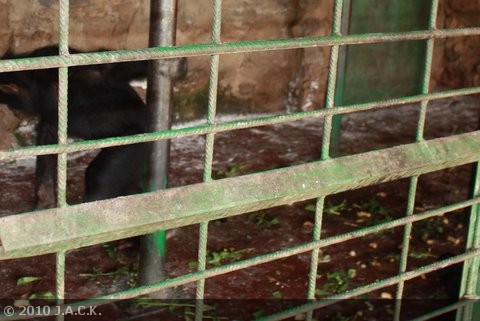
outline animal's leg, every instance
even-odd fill
[[[87,169],[86,174],[86,186],[85,201],[88,202],[106,199],[133,194],[141,192],[145,162],[146,148],[146,144],[135,144],[123,146],[107,148],[103,150],[92,162]]]
[[[44,155],[40,156],[37,156],[36,165],[36,208],[39,209],[51,208],[56,206],[56,191],[57,169],[57,155]],[[37,145],[53,144],[57,143],[57,131],[56,126],[44,122],[40,122],[38,132]]]

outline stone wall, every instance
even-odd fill
[[[220,86],[227,89],[228,93],[241,100],[248,101],[252,109],[262,111],[283,110],[287,103],[295,104],[294,108],[306,107],[321,104],[323,100],[329,53],[329,49],[315,49],[313,50],[291,50],[260,53],[227,55],[221,57],[220,78]],[[287,0],[270,0],[266,1],[246,0],[224,0],[223,7],[222,41],[285,38],[295,36],[318,35],[326,35],[330,33],[332,6],[333,0],[320,1],[304,0],[295,1]],[[148,39],[149,0],[71,0],[70,23],[70,45],[83,50],[130,48],[146,47]],[[4,52],[9,46],[17,52],[23,52],[58,41],[58,0],[40,0],[16,1],[0,0],[0,51]],[[179,0],[177,44],[205,43],[210,41],[212,13],[212,0]],[[189,59],[190,70],[189,77],[179,86],[188,90],[203,88],[208,81],[209,67],[209,58]]]
[[[433,87],[447,88],[451,89],[474,86],[480,86],[480,37],[460,37],[436,41],[433,71]],[[476,0],[440,0],[438,23],[438,28],[449,28],[480,27],[480,1]]]

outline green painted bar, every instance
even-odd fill
[[[59,68],[58,105],[58,145],[66,145],[68,142],[67,132],[68,124],[68,68]],[[57,202],[58,206],[62,207],[67,205],[66,194],[67,196],[67,153],[59,153],[57,156]]]
[[[345,239],[343,235],[328,238],[322,241],[313,242],[293,247],[275,252],[209,269],[209,270],[196,272],[170,279],[148,286],[144,286],[78,302],[64,306],[60,311],[65,311],[66,306],[75,311],[76,307],[95,306],[106,304],[139,296],[188,283],[196,280],[208,278],[216,275],[223,274],[279,259],[293,255],[306,252],[314,248],[326,246],[345,241]],[[287,311],[282,312],[282,318],[275,320],[282,320],[286,314],[292,313],[292,310],[300,310],[304,312],[319,308],[318,303],[322,306],[327,306],[333,304],[339,300],[353,298],[356,296],[397,283],[402,280],[408,280],[419,276],[463,261],[470,258],[480,255],[480,250],[472,251],[444,260],[433,263],[401,275],[397,275],[391,278],[380,280],[374,283],[358,288],[353,289],[348,292],[332,296],[314,304],[303,305]],[[27,315],[16,315],[6,317],[0,313],[0,321],[7,320],[17,320],[31,318]],[[375,227],[370,227],[354,233],[356,238],[378,231]],[[401,219],[383,225],[394,225],[400,221],[405,221],[405,219]],[[424,218],[428,216],[426,212],[418,215]],[[46,314],[42,316],[47,316],[52,314]],[[370,233],[365,233],[367,229]],[[476,202],[480,201],[476,198]]]
[[[68,120],[68,68],[58,68],[58,145],[67,144]],[[61,56],[68,56],[69,52],[69,7],[70,5],[69,0],[61,0],[59,4],[59,52]],[[61,153],[57,155],[57,205],[60,207],[67,207],[67,153]],[[56,255],[56,289],[55,294],[57,304],[61,304],[65,297],[66,260],[66,251],[59,251]],[[65,319],[63,315],[56,315],[56,321],[62,321]]]
[[[229,54],[253,52],[276,50],[281,50],[327,46],[357,44],[367,44],[385,42],[394,42],[412,40],[425,40],[435,38],[444,38],[464,36],[480,36],[480,28],[459,28],[430,31],[419,31],[392,33],[375,33],[355,35],[312,37],[285,39],[249,41],[244,41],[221,44],[205,44],[150,48],[126,50],[72,54],[67,57],[58,56],[0,60],[0,72],[53,68],[95,64],[158,59],[200,56],[208,56],[216,54]]]
[[[409,321],[422,321],[431,320],[436,317],[442,315],[451,311],[457,310],[461,308],[463,308],[471,304],[472,304],[472,302],[467,300],[462,300],[455,303],[441,308],[432,312],[426,314],[417,318],[415,318]]]
[[[467,208],[469,206],[480,203],[480,198],[474,198],[474,199],[449,205],[436,209],[424,212],[410,217],[406,217],[385,223],[365,228],[352,232],[326,238],[322,240],[314,241],[274,252],[239,261],[203,271],[198,271],[171,279],[149,286],[127,290],[113,294],[107,295],[96,299],[107,300],[120,300],[127,299],[161,290],[167,288],[186,284],[195,281],[239,270],[303,253],[319,248],[341,243],[346,241],[367,236],[410,223],[416,222],[455,211]],[[467,258],[478,256],[480,252],[476,251],[460,255],[459,257],[451,258],[445,261],[434,263],[434,267],[441,268],[455,263]],[[448,260],[449,264],[445,264]]]
[[[311,256],[310,269],[309,274],[307,292],[307,300],[315,299],[316,281],[318,269],[318,263],[319,259],[320,249],[313,249]],[[316,241],[320,240],[323,220],[323,214],[325,199],[325,197],[319,197],[316,202],[315,213],[315,222],[313,231],[313,235],[312,240]],[[312,320],[313,315],[309,314],[307,316],[307,320]]]
[[[407,281],[417,277],[453,264],[452,262],[461,262],[466,259],[480,255],[480,250],[476,250],[455,257],[450,259],[440,261],[427,265],[421,267],[414,270],[402,273],[395,276],[372,283],[346,292],[331,296],[327,298],[318,300],[287,310],[269,316],[256,319],[256,321],[271,321],[284,320],[314,310],[329,306],[343,300],[352,298],[399,283]]]
[[[212,55],[210,61],[209,93],[208,98],[207,125],[212,125],[215,123],[217,104],[218,84],[220,55]],[[198,271],[202,271],[206,270],[207,258],[208,236],[208,231],[209,221],[200,222],[198,245]],[[212,181],[212,174],[213,158],[215,138],[215,133],[210,133],[206,135],[205,144],[205,153],[204,162],[203,181],[207,183]],[[213,44],[221,44],[222,0],[213,0],[213,10],[212,33],[211,39]],[[195,321],[203,321],[204,305],[205,279],[201,279],[197,281],[195,299],[196,299],[195,314]]]
[[[338,103],[343,100],[344,93],[344,85],[346,77],[345,73],[347,61],[347,46],[339,46],[336,55],[338,56],[337,63],[337,71],[335,88],[333,97],[334,105],[342,105]],[[325,122],[327,126],[324,125],[324,130],[328,128],[330,139],[329,146],[327,146],[328,150],[328,154],[334,157],[338,156],[338,150],[340,142],[341,128],[341,123],[342,117],[339,115],[335,115],[329,119],[326,117]],[[333,30],[335,34],[347,36],[350,22],[351,4],[351,0],[347,0],[342,2],[342,10],[340,26]],[[334,53],[333,46],[330,54]],[[321,151],[324,155],[325,151]]]
[[[412,227],[413,223],[407,223],[404,228],[401,252],[400,256],[399,265],[399,273],[407,272],[408,260],[408,256],[410,248],[410,242]],[[410,178],[409,188],[407,201],[406,212],[406,217],[414,215],[415,209],[415,204],[417,185],[419,176],[417,175]],[[394,315],[394,321],[400,321],[401,312],[402,300],[404,288],[404,283],[400,282],[397,286],[395,298],[396,298],[395,310]]]
[[[159,291],[168,288],[185,284],[202,279],[239,270],[306,252],[310,251],[314,249],[324,247],[373,234],[410,223],[416,222],[447,213],[459,210],[464,209],[480,202],[480,198],[478,197],[470,200],[464,201],[414,215],[410,217],[406,217],[374,226],[361,229],[350,233],[329,237],[318,241],[314,241],[289,248],[228,264],[203,271],[199,271],[162,281],[152,285],[135,288],[79,302],[69,306],[73,307],[78,306],[101,305],[115,301],[127,299]],[[475,251],[462,254],[459,256],[450,258],[444,261],[436,262],[429,266],[429,271],[431,271],[451,265],[479,255],[480,251]],[[356,295],[349,292],[347,299]],[[422,271],[414,271],[418,275],[422,274]],[[376,286],[380,286],[384,281],[380,281]],[[4,319],[0,313],[0,321]],[[13,318],[7,318],[9,321]]]
[[[459,297],[480,298],[480,258],[476,257],[466,261],[463,268]],[[480,206],[476,204],[470,208],[470,212],[468,226],[468,233],[466,243],[466,250],[475,249],[480,248]],[[474,303],[476,304],[465,306],[457,312],[457,320],[477,320],[480,316],[480,303]],[[473,198],[480,195],[480,163],[476,163],[474,172],[472,176],[471,197]]]
[[[399,105],[419,102],[426,99],[433,100],[480,93],[480,87],[467,88],[433,93],[369,103],[340,106],[334,108],[280,115],[228,122],[211,125],[203,125],[154,133],[84,141],[75,142],[67,145],[54,145],[36,146],[13,149],[6,151],[0,151],[0,160],[11,160],[22,157],[41,155],[54,154],[66,152],[68,153],[129,144],[148,142],[155,140],[177,138],[223,132],[233,130],[263,126],[300,120],[309,118],[322,117],[329,115],[335,115],[346,114],[360,111],[391,107]]]
[[[465,134],[350,156],[333,159],[266,172],[193,185],[161,191],[78,205],[1,218],[0,223],[0,237],[3,247],[2,258],[17,257],[43,254],[144,234],[159,230],[194,224],[205,221],[322,196],[360,187],[474,162],[480,160],[480,132]]]
[[[407,77],[406,83],[402,83],[405,87],[401,90],[407,92],[411,91],[416,92],[419,90],[421,94],[429,94],[434,45],[434,39],[427,39],[426,47],[424,42],[416,43],[411,42],[406,45],[414,48],[417,52],[425,49],[424,58],[419,55],[410,57],[410,51],[404,52],[400,51],[400,64],[397,63],[394,68],[404,68],[405,60],[412,60],[414,64],[407,64],[408,67],[402,70]],[[423,24],[428,20],[429,30],[436,30],[436,20],[438,13],[438,0],[433,0],[424,2],[404,2],[405,6],[402,10],[412,11],[409,17],[421,17],[417,21],[405,20],[403,23],[400,18],[395,18],[396,24],[403,28],[424,28]],[[407,271],[408,263],[408,256],[410,249],[410,244],[412,228],[412,224],[410,223],[405,225],[400,259],[399,264],[399,273],[403,273]],[[413,176],[410,180],[410,184],[407,203],[406,216],[414,215],[418,176]],[[420,103],[420,108],[417,126],[417,131],[416,135],[417,141],[422,141],[425,124],[428,100],[425,100]],[[405,286],[404,282],[398,282],[396,294],[396,300],[394,316],[394,321],[401,321],[402,300]],[[393,43],[388,45],[394,49],[399,44]],[[428,19],[425,16],[425,12],[429,7],[429,15]],[[389,85],[396,83],[395,78],[390,80]],[[418,68],[419,61],[423,64],[423,68]],[[423,69],[423,77],[418,71]],[[395,73],[388,75],[391,76],[397,77]],[[418,81],[422,83],[416,88]],[[427,5],[430,1],[430,6]]]
[[[328,109],[334,108],[335,102],[335,91],[336,87],[339,62],[339,46],[336,45],[331,48],[328,79],[327,86],[326,104],[325,108]],[[306,297],[308,299],[314,299],[316,286],[318,265],[318,258],[320,253],[320,249],[314,249],[311,254],[310,267]],[[324,117],[323,135],[321,150],[321,159],[325,160],[330,158],[330,148],[332,140],[332,130],[332,116],[330,115]],[[320,240],[321,234],[321,228],[323,221],[323,215],[325,196],[322,196],[316,199],[315,212],[315,216],[313,234],[313,240],[316,241]],[[344,5],[344,0],[336,0],[335,2],[332,26],[332,35],[341,35],[342,20]],[[306,321],[312,321],[313,317],[312,313],[306,314]]]

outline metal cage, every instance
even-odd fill
[[[401,300],[404,282],[422,274],[465,261],[460,301],[417,319],[424,320],[458,308],[464,320],[472,320],[475,309],[474,299],[478,299],[478,274],[480,262],[480,213],[478,205],[480,201],[480,166],[476,166],[474,194],[469,200],[413,215],[416,189],[419,175],[480,160],[480,135],[478,131],[425,141],[423,134],[428,101],[480,93],[480,87],[467,88],[429,93],[433,50],[436,39],[480,35],[480,28],[437,29],[437,16],[438,0],[432,0],[428,30],[417,31],[344,35],[341,30],[344,0],[335,0],[333,29],[331,36],[275,40],[243,41],[222,43],[220,33],[222,14],[222,0],[214,0],[212,40],[207,44],[176,46],[162,46],[142,49],[73,54],[68,53],[69,0],[60,0],[60,56],[4,60],[0,61],[0,72],[53,68],[59,68],[59,144],[19,148],[0,152],[0,160],[10,160],[28,156],[58,154],[58,208],[0,218],[1,260],[57,252],[57,300],[64,298],[65,256],[68,250],[99,243],[200,223],[198,271],[151,284],[89,300],[87,304],[101,304],[102,300],[123,300],[191,282],[197,282],[195,320],[202,320],[205,280],[211,277],[307,252],[312,253],[308,285],[307,302],[261,320],[282,320],[304,313],[310,321],[314,310],[344,299],[350,298],[392,285],[397,285],[396,298]],[[68,83],[68,67],[92,64],[187,57],[211,55],[211,68],[207,124],[194,127],[160,131],[124,137],[67,143]],[[215,121],[219,62],[220,55],[312,47],[331,47],[326,106],[322,109],[220,123]],[[206,135],[204,183],[91,203],[69,206],[66,202],[66,155],[72,152],[137,143],[161,141],[194,135]],[[324,119],[324,128],[321,161],[238,177],[212,181],[213,146],[216,133],[305,119],[315,117]],[[358,104],[336,105],[335,100],[340,48],[348,46],[411,40],[424,40],[427,44],[421,93],[417,95]],[[208,224],[211,220],[308,199],[317,199],[313,239],[304,244],[213,268],[206,268]],[[398,275],[330,297],[325,300],[314,300],[319,251],[322,247],[358,238],[394,227],[404,227],[404,237]],[[330,194],[401,178],[410,178],[410,188],[406,215],[402,218],[334,237],[321,238],[322,219],[325,197]],[[332,121],[334,116],[375,109],[383,109],[411,103],[421,103],[415,143],[343,157],[331,157]],[[409,239],[413,223],[454,210],[471,208],[467,247],[463,254],[434,263],[412,271],[407,271]],[[393,320],[399,320],[402,301],[398,299]],[[69,306],[74,308],[86,304],[81,302]],[[114,220],[119,216],[123,217],[121,222]]]

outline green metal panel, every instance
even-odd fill
[[[337,89],[335,93],[335,105],[352,104],[417,94],[421,91],[422,79],[422,73],[424,66],[426,43],[422,41],[404,41],[398,42],[345,46],[340,47],[340,62]],[[344,4],[343,21],[341,31],[343,35],[395,32],[401,32],[427,29],[430,13],[431,1],[399,0],[384,1],[380,0],[346,0]],[[340,142],[341,116],[333,117],[331,152],[335,156]]]
[[[371,101],[418,94],[421,88],[422,74],[424,63],[426,43],[422,41],[401,41],[397,42],[355,46],[347,46],[345,56],[345,69],[340,82],[337,94],[337,103],[341,105]],[[348,34],[354,35],[356,34],[402,32],[427,29],[428,25],[431,1],[403,0],[356,0],[351,2]]]

